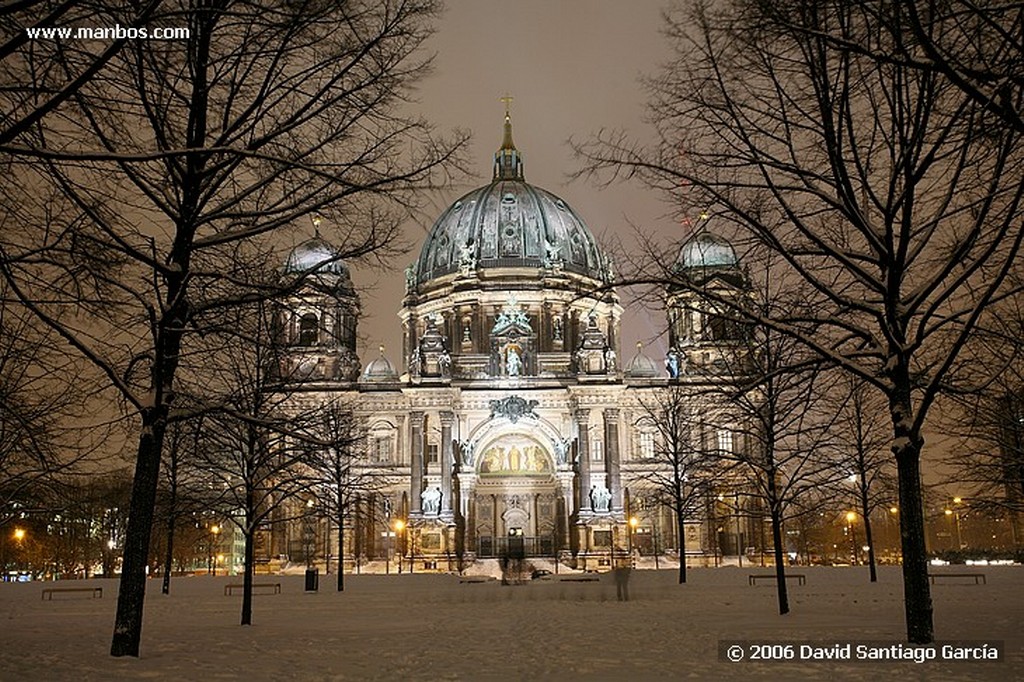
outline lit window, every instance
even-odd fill
[[[718,449],[725,453],[733,453],[733,433],[727,429],[720,429],[718,432]]]
[[[655,457],[655,434],[651,431],[641,431],[639,435],[639,454],[641,458],[650,459]]]

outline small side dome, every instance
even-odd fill
[[[399,378],[394,366],[385,356],[385,350],[383,344],[379,348],[379,356],[367,365],[363,374],[362,379],[369,382],[386,382],[397,381]]]
[[[628,363],[624,371],[625,377],[638,378],[654,378],[659,376],[659,370],[657,365],[650,357],[643,353],[643,343],[637,343],[637,352]]]
[[[291,274],[311,273],[332,275],[348,277],[348,269],[338,256],[338,252],[326,241],[318,235],[296,246],[289,255],[285,264],[285,272]]]
[[[707,231],[702,231],[683,242],[675,265],[679,269],[708,268],[739,268],[739,260],[733,247],[728,241]]]

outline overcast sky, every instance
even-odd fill
[[[434,219],[460,195],[491,180],[492,154],[501,144],[504,105],[499,99],[507,92],[514,98],[511,107],[516,147],[524,154],[525,180],[563,197],[584,219],[603,247],[609,245],[616,234],[632,233],[628,221],[656,230],[674,230],[668,206],[652,193],[637,186],[621,185],[604,191],[583,181],[569,182],[567,176],[577,167],[567,143],[570,136],[583,137],[604,127],[624,128],[641,137],[645,134],[644,115],[646,97],[639,80],[642,75],[654,73],[668,55],[667,42],[661,34],[661,12],[667,2],[660,0],[450,0],[428,48],[436,53],[434,73],[418,85],[419,110],[442,131],[458,127],[472,131],[471,157],[475,180],[437,199],[429,221],[407,226],[407,236],[416,246],[397,264],[390,276],[357,271],[356,281],[362,288],[361,355],[364,364],[377,355],[377,346],[383,342],[392,361],[400,365],[400,326],[397,316],[404,288],[404,267],[414,260]],[[622,352],[625,361],[632,356],[637,339],[646,341],[662,329],[661,316],[639,313],[624,321]],[[665,351],[656,347],[650,350],[652,356]]]

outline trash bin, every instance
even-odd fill
[[[305,571],[305,591],[318,591],[318,569],[310,568]]]

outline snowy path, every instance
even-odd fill
[[[116,580],[94,580],[69,586],[103,585],[103,599],[68,594],[43,602],[40,591],[54,583],[0,584],[0,680],[434,680],[513,680],[828,679],[873,680],[882,675],[907,679],[1024,680],[1024,567],[988,567],[988,585],[935,585],[936,639],[1005,640],[1006,662],[728,663],[717,660],[719,639],[864,640],[902,641],[903,623],[899,570],[886,566],[873,586],[862,568],[800,568],[808,583],[791,589],[792,614],[777,616],[773,585],[747,586],[747,575],[764,569],[691,569],[689,585],[676,586],[674,571],[634,571],[630,587],[632,602],[617,602],[610,575],[595,583],[536,582],[503,588],[499,583],[460,584],[454,575],[350,576],[345,594],[331,593],[332,578],[321,576],[321,592],[304,594],[302,576],[273,577],[283,583],[283,594],[256,596],[253,627],[238,627],[240,596],[224,597],[223,586],[238,579],[204,576],[175,579],[170,597],[160,595],[158,580],[150,583],[140,660],[112,659],[107,655],[116,596]]]

